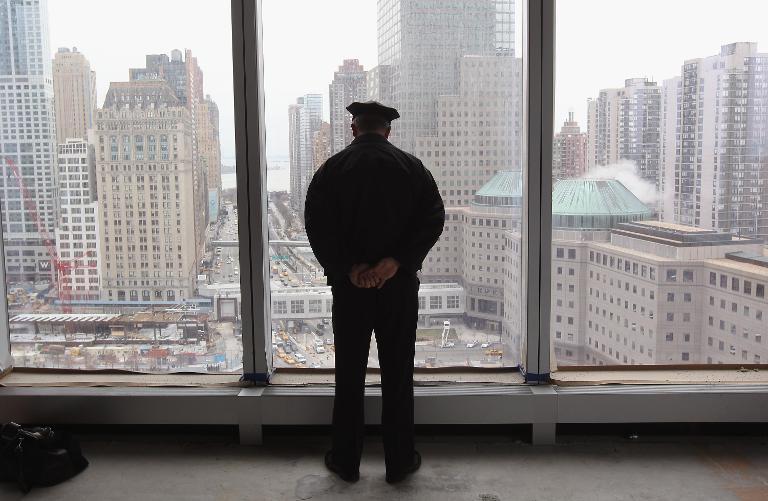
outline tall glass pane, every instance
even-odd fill
[[[398,109],[401,118],[392,123],[391,143],[419,157],[435,178],[446,207],[445,232],[422,264],[415,366],[428,368],[446,366],[500,367],[520,365],[522,289],[520,226],[523,198],[521,145],[522,107],[521,2],[513,0],[464,0],[447,2],[435,0],[340,0],[325,2],[263,2],[267,156],[270,224],[271,294],[274,366],[334,367],[331,290],[309,246],[304,229],[303,213],[307,188],[316,170],[331,156],[342,150],[353,140],[346,106],[355,101],[375,100]],[[378,366],[375,340],[370,351],[369,366]]]
[[[16,366],[147,371],[239,372],[241,368],[237,223],[234,190],[234,158],[230,4],[217,4],[217,8],[191,8],[189,2],[137,0],[128,6],[114,2],[22,0],[0,0],[0,192],[13,358]]]
[[[768,154],[768,37],[761,20],[768,11],[760,2],[651,1],[642,3],[585,0],[557,2],[557,59],[556,120],[563,124],[554,136],[552,283],[552,337],[554,357],[560,366],[732,364],[759,364],[768,362],[768,300],[764,291],[768,285]]]

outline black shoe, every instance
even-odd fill
[[[395,473],[387,472],[386,477],[386,482],[392,484],[397,483],[405,479],[409,475],[415,472],[420,468],[421,464],[421,456],[419,452],[415,451],[414,450],[412,463],[403,470],[399,472]]]
[[[359,471],[350,472],[345,470],[338,465],[333,462],[333,458],[332,451],[328,451],[325,455],[325,465],[327,469],[339,476],[343,480],[351,483],[359,481]]]

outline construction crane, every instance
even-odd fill
[[[71,301],[74,275],[75,270],[83,268],[97,268],[93,261],[95,251],[87,250],[82,258],[63,260],[59,258],[55,245],[55,241],[40,220],[36,205],[24,184],[19,168],[13,160],[6,156],[5,161],[17,180],[26,211],[32,218],[41,237],[51,259],[54,283],[62,308],[62,313],[72,313]],[[90,260],[87,264],[83,263],[86,259]]]

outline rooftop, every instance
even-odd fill
[[[628,190],[621,182],[611,179],[565,179],[557,181],[554,187],[552,197],[553,227],[558,228],[581,229],[606,229],[615,227],[618,223],[636,221],[650,218],[653,212]]]
[[[482,187],[476,192],[473,202],[474,205],[512,206],[521,206],[523,194],[523,176],[521,171],[502,170],[498,172]]]
[[[709,229],[704,229],[676,224],[653,221],[635,221],[631,222],[618,224],[614,233],[635,236],[679,247],[704,246],[713,246],[760,243],[760,240],[747,237],[742,237]]]

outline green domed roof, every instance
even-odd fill
[[[552,196],[553,228],[582,229],[607,229],[612,228],[618,223],[649,219],[653,212],[634,195],[620,181],[609,179],[565,179],[557,182],[554,187]]]
[[[478,205],[507,206],[521,206],[523,194],[523,181],[522,172],[505,170],[498,172],[482,187],[475,193],[473,204]]]

